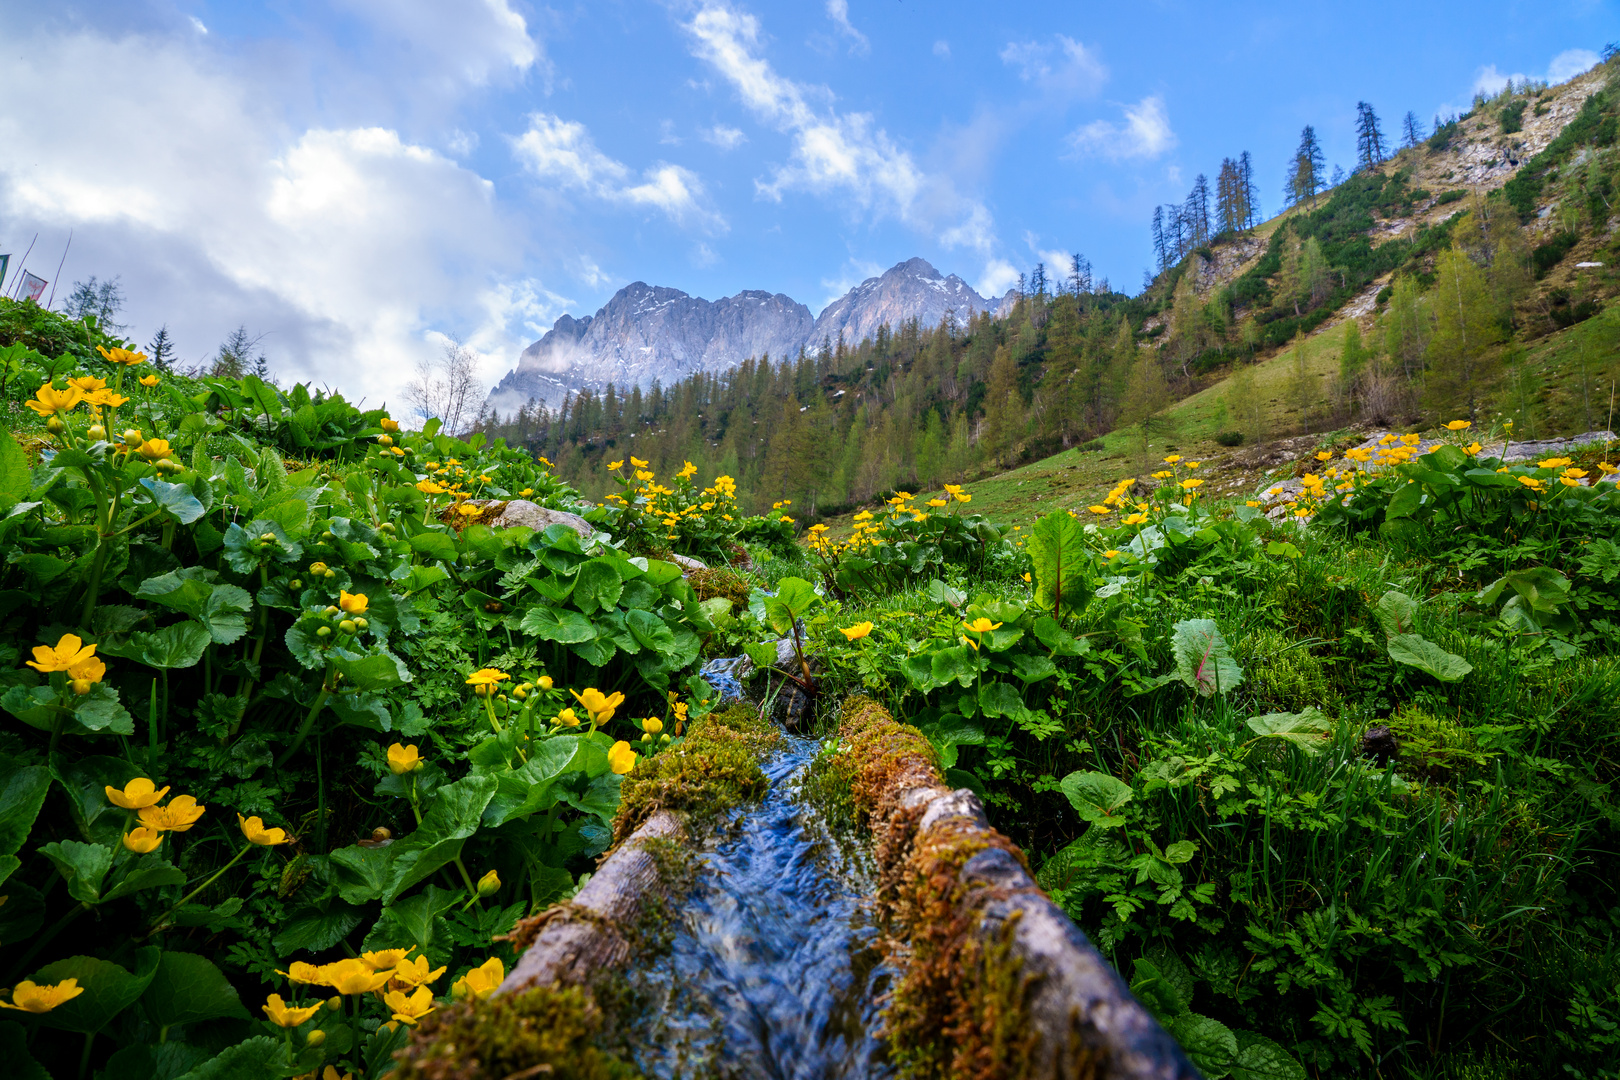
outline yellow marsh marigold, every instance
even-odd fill
[[[1540,461],[1537,463],[1540,468],[1562,468],[1573,464],[1572,459],[1563,457],[1554,457]]]
[[[419,956],[413,959],[406,959],[399,962],[392,971],[391,976],[398,983],[409,986],[424,986],[435,981],[443,975],[447,969],[443,967],[432,969],[427,956]]]
[[[25,405],[42,417],[69,412],[83,400],[83,393],[79,388],[70,386],[67,390],[56,390],[47,383],[39,388],[34,399],[27,401]]]
[[[131,830],[122,837],[123,847],[137,854],[147,854],[155,850],[160,844],[162,839],[161,832],[154,828],[143,825]]]
[[[93,685],[102,681],[106,672],[106,665],[99,657],[90,656],[71,665],[67,672],[73,692],[81,696],[90,692]]]
[[[686,461],[683,468],[676,474],[679,479],[688,479],[697,472],[697,468],[690,461]]]
[[[374,971],[393,971],[401,962],[405,961],[410,952],[414,951],[415,946],[410,947],[362,952],[360,959]]]
[[[12,1002],[0,1002],[0,1007],[39,1014],[48,1012],[61,1004],[78,996],[84,992],[77,984],[76,978],[68,978],[59,983],[41,985],[25,980],[17,984],[12,993]]]
[[[325,1002],[318,1002],[309,1006],[300,1007],[287,1005],[279,994],[270,994],[262,1010],[273,1024],[285,1028],[294,1028],[304,1023],[325,1007]]]
[[[148,358],[141,352],[119,348],[109,349],[98,346],[98,351],[104,359],[111,363],[126,366],[135,366],[145,362]]]
[[[1453,431],[1461,431],[1469,429],[1472,426],[1470,421],[1464,420],[1453,420],[1445,425],[1448,430]]]
[[[864,621],[846,628],[839,628],[840,632],[850,641],[858,640],[867,636],[872,632],[874,625],[871,621]]]
[[[1169,464],[1174,464],[1182,460],[1181,456],[1172,454],[1163,459],[1164,463]]]
[[[193,827],[206,811],[206,806],[198,804],[193,796],[181,794],[162,807],[150,806],[138,810],[138,816],[143,825],[158,831],[186,832]]]
[[[966,492],[961,492],[954,495],[953,498],[958,502],[964,503],[971,502],[972,498],[971,494]]]
[[[937,498],[929,499],[926,505],[937,508],[949,505],[948,500]]]
[[[1464,448],[1464,453],[1471,456],[1479,454],[1483,447],[1477,440]]]
[[[619,740],[609,750],[608,758],[611,769],[616,774],[625,774],[631,771],[635,767],[637,756],[631,747],[629,741]]]
[[[104,792],[109,802],[124,809],[137,810],[152,806],[161,801],[170,789],[169,785],[157,790],[152,779],[141,777],[130,780],[122,790],[108,786],[104,786]]]
[[[44,674],[59,671],[68,672],[75,665],[94,657],[96,644],[85,645],[78,636],[65,633],[54,647],[37,646],[32,649],[34,659],[25,663]]]
[[[465,684],[477,687],[492,687],[498,685],[501,681],[510,680],[510,675],[498,669],[492,668],[483,668],[476,671],[465,680]]]
[[[352,995],[369,993],[382,988],[392,976],[392,972],[373,972],[365,962],[358,958],[346,958],[321,967],[323,983],[332,987],[341,995]]]
[[[572,708],[565,708],[554,718],[554,722],[565,727],[576,727],[580,725],[581,721]]]
[[[655,735],[659,734],[663,728],[662,720],[656,717],[648,717],[642,721],[642,728],[645,733]]]
[[[102,389],[85,395],[85,400],[90,404],[96,406],[115,409],[127,403],[130,399],[126,396],[119,395],[108,389]]]
[[[499,987],[505,976],[504,964],[499,957],[492,957],[482,965],[473,968],[453,983],[451,989],[452,997],[456,1000],[485,1000]]]
[[[279,827],[267,828],[258,816],[244,818],[238,813],[239,825],[245,838],[252,844],[260,846],[274,846],[291,842],[285,830]]]
[[[1105,515],[1112,512],[1109,506],[1103,505],[1092,505],[1087,508],[1092,514]]]
[[[387,748],[387,760],[391,772],[396,775],[400,775],[420,769],[424,763],[419,754],[418,747],[414,744],[406,746],[396,743]]]
[[[1107,559],[1111,559],[1119,555],[1121,553],[1116,549],[1110,549],[1102,552],[1102,556]]]
[[[169,441],[165,439],[147,439],[134,451],[145,460],[153,462],[169,458],[172,452]]]
[[[632,466],[637,469],[645,469],[649,467],[649,462],[635,457],[632,455],[630,459]]]
[[[1190,478],[1181,481],[1179,485],[1185,489],[1192,490],[1204,484],[1205,480],[1194,478]]]
[[[350,615],[363,615],[367,610],[369,601],[365,594],[353,594],[340,590],[339,606],[342,611]]]
[[[989,619],[982,616],[972,621],[963,623],[965,627],[969,632],[980,633],[985,633],[1000,628],[1003,624],[999,622],[992,623]]]
[[[626,700],[622,693],[616,692],[611,695],[605,695],[595,688],[588,688],[582,693],[575,691],[569,691],[591,716],[593,723],[599,726],[612,718],[617,707]]]
[[[321,968],[316,965],[301,961],[293,961],[287,971],[276,970],[276,974],[286,977],[292,982],[308,985],[323,985]]]
[[[435,1011],[433,994],[426,986],[418,987],[409,997],[401,990],[391,990],[384,995],[383,1000],[386,1007],[390,1010],[393,1019],[405,1024],[413,1026],[423,1017]]]

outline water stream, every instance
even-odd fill
[[[763,767],[772,784],[762,804],[745,808],[698,856],[696,887],[680,904],[679,921],[670,953],[631,975],[632,985],[650,999],[656,1017],[636,1057],[647,1076],[662,1078],[740,1077],[780,1080],[872,1080],[893,1075],[875,1032],[879,1029],[878,1000],[891,978],[875,947],[868,899],[874,890],[871,870],[840,851],[815,808],[797,797],[797,780],[819,749],[815,740],[786,736],[784,748]]]

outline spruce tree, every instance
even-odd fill
[[[171,336],[164,323],[154,335],[151,341],[147,346],[147,350],[150,361],[158,371],[166,373],[171,370],[173,354],[175,350]]]
[[[1241,153],[1238,163],[1242,178],[1243,192],[1243,206],[1245,213],[1244,228],[1251,228],[1260,221],[1260,207],[1258,190],[1254,180],[1253,166],[1250,153],[1246,150]]]
[[[1302,130],[1300,142],[1295,154],[1287,186],[1287,193],[1290,204],[1297,204],[1309,199],[1313,208],[1316,204],[1316,196],[1323,188],[1324,155],[1312,125],[1306,125]]]

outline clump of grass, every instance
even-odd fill
[[[662,810],[683,811],[694,821],[707,821],[724,815],[742,803],[760,798],[769,784],[760,766],[761,759],[780,744],[781,734],[751,706],[740,704],[695,723],[681,743],[643,760],[635,771],[626,776],[614,825],[615,842],[623,842],[647,819]]]

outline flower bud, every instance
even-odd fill
[[[92,681],[87,679],[73,679],[70,684],[74,695],[83,696],[89,693],[93,685]]]
[[[321,533],[321,539],[329,541],[335,538],[335,535],[332,531],[328,530]]]
[[[289,583],[289,588],[296,590],[302,588],[302,580],[294,578]]]
[[[640,741],[644,743],[650,743],[653,738],[652,734],[643,732],[645,733],[640,737]]]
[[[384,521],[378,526],[379,530],[386,533],[393,534],[396,530],[395,525],[391,522]]]
[[[327,1000],[326,1004],[329,1009],[335,1012],[342,1010],[343,1002],[341,995],[335,995]]]
[[[49,432],[54,435],[60,435],[65,431],[66,427],[63,421],[57,416],[53,415],[46,423],[46,427]]]
[[[329,617],[339,615],[341,610],[335,605],[329,605],[325,608],[323,613]]]
[[[377,442],[385,447],[393,445],[393,440],[388,434],[384,434],[377,437]]]
[[[106,430],[101,424],[96,424],[89,427],[86,432],[87,437],[94,442],[99,442],[106,438]]]
[[[137,446],[144,442],[144,438],[140,430],[132,428],[127,430],[122,434],[122,438],[125,443]]]
[[[323,577],[328,580],[332,579],[336,577],[336,570],[328,569],[324,572]]]
[[[328,568],[325,562],[317,561],[310,564],[309,568],[309,572],[314,575],[324,574]]]
[[[338,629],[346,634],[352,634],[356,632],[357,626],[353,620],[349,619],[344,619],[338,625]]]
[[[649,717],[643,721],[643,730],[647,733],[656,735],[662,731],[662,722],[659,718],[653,717]]]
[[[362,617],[352,620],[354,624],[357,628],[362,630],[367,628],[369,624],[365,618]]]
[[[501,883],[497,872],[492,869],[480,878],[477,884],[477,892],[479,896],[489,896],[500,890]]]
[[[311,1047],[319,1047],[325,1042],[326,1038],[324,1031],[316,1029],[309,1032],[306,1038],[307,1045]]]
[[[275,533],[267,532],[261,534],[259,538],[262,543],[272,543],[276,541]]]
[[[327,626],[319,626],[315,632],[317,636],[323,638],[329,636],[331,633],[331,627]]]
[[[543,690],[551,690],[554,685],[553,679],[549,676],[542,675],[538,681],[539,687]]]
[[[671,741],[671,735],[667,732],[660,735],[659,739],[660,743],[667,743]]]

